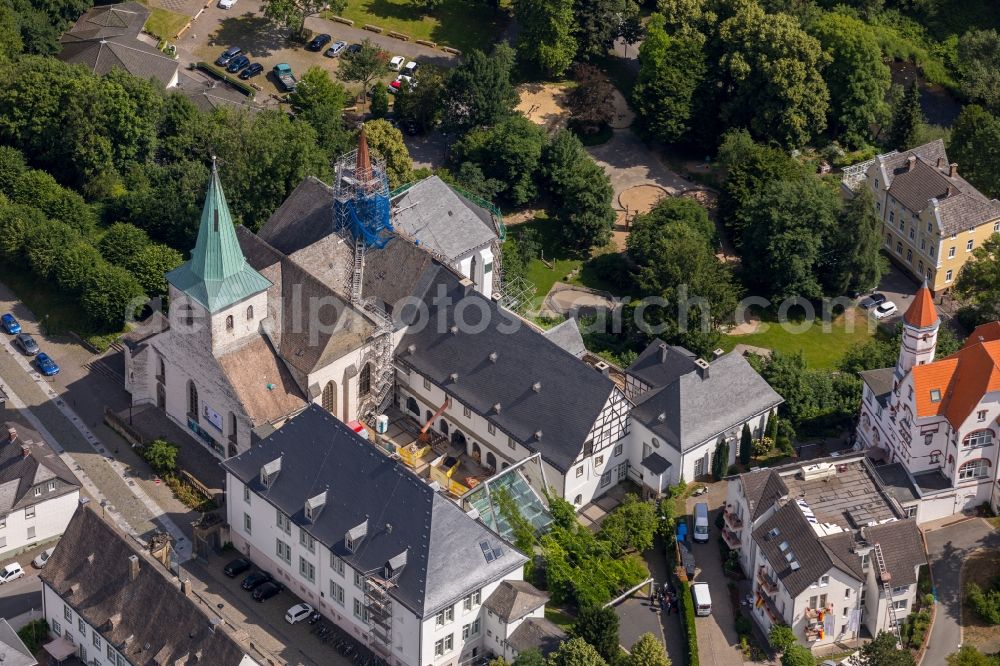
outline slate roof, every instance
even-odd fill
[[[711,361],[707,378],[703,378],[698,370],[688,372],[676,378],[671,384],[643,394],[631,413],[633,418],[664,439],[669,445],[682,452],[699,445],[757,414],[777,407],[783,400],[741,355],[731,352]]]
[[[92,7],[80,17],[72,27],[61,36],[60,41],[66,43],[122,37],[135,38],[141,31],[151,13],[150,9],[137,2],[126,2],[117,4]]]
[[[757,470],[742,474],[739,477],[748,506],[751,521],[755,520],[772,506],[779,499],[788,495],[788,489],[777,472],[769,469],[765,470]]]
[[[500,617],[504,622],[509,623],[520,619],[545,604],[550,599],[547,595],[526,581],[503,581],[482,604],[488,609]]]
[[[582,336],[580,332],[578,323],[575,318],[570,317],[563,322],[543,332],[543,335],[560,347],[577,357],[582,358],[587,351]]]
[[[216,166],[213,160],[212,173],[207,191],[195,247],[188,261],[166,274],[166,280],[171,284],[201,304],[211,313],[215,313],[258,293],[267,290],[271,283],[247,263],[237,239],[235,228],[221,184]]]
[[[268,219],[258,232],[259,237],[286,255],[290,255],[318,241],[332,232],[332,223],[333,188],[311,175],[302,181]]]
[[[250,111],[255,111],[259,109],[248,96],[236,88],[218,80],[209,80],[190,76],[182,72],[178,79],[176,90],[203,111],[210,112],[217,108],[246,109]]]
[[[641,461],[642,466],[653,474],[658,475],[662,475],[671,465],[667,460],[655,452],[653,452]]]
[[[387,457],[330,414],[313,404],[242,454],[224,461],[221,465],[273,505],[358,571],[381,570],[389,560],[407,551],[407,562],[392,589],[393,598],[421,617],[428,617],[478,588],[505,577],[522,566],[527,560],[479,522],[467,516],[457,505],[440,495],[403,465]],[[326,504],[312,523],[304,519],[304,502],[326,490]],[[367,520],[368,532],[352,552],[345,548],[345,533]],[[260,469],[281,456],[281,469],[265,489],[260,482]],[[480,544],[485,542],[502,550],[502,555],[487,563]]]
[[[524,620],[511,634],[508,638],[508,643],[519,653],[532,648],[536,648],[544,655],[554,652],[558,649],[561,643],[570,637],[557,625],[544,617],[532,617]]]
[[[6,619],[0,617],[0,662],[5,666],[36,666],[38,663],[31,654],[27,647],[7,621]]]
[[[927,563],[926,555],[919,528],[914,520],[902,520],[864,528],[861,533],[869,543],[880,543],[887,571],[891,574],[892,586],[911,585],[917,582],[917,568]]]
[[[627,372],[652,387],[657,388],[671,384],[681,376],[697,369],[695,363],[696,355],[682,347],[668,345],[658,338],[652,341],[628,368]]]
[[[131,664],[144,665],[184,663],[189,665],[218,666],[238,666],[245,656],[243,650],[230,635],[223,624],[213,627],[210,619],[167,578],[161,565],[139,554],[123,535],[86,506],[80,505],[39,577],[122,653]],[[133,581],[130,576],[130,557],[138,557],[138,573]]]
[[[593,425],[616,389],[611,380],[550,341],[543,335],[472,288],[471,283],[463,282],[447,268],[436,264],[432,280],[422,297],[428,316],[422,325],[411,326],[397,347],[397,364],[412,368],[429,379],[457,401],[483,417],[530,450],[539,452],[548,463],[564,473],[574,464]],[[409,305],[401,316],[408,323],[418,322],[416,308]],[[456,307],[460,302],[464,325],[456,326]],[[497,354],[495,362],[489,356]]]
[[[164,55],[155,48],[135,39],[118,39],[110,40],[98,39],[86,41],[73,41],[65,43],[57,57],[64,62],[83,65],[93,74],[102,76],[117,68],[142,79],[154,79],[166,86],[171,84],[178,72],[179,65],[177,61]]]
[[[65,495],[79,490],[80,484],[76,477],[55,451],[50,448],[36,431],[14,422],[3,422],[0,443],[0,513],[6,513],[14,509]],[[42,490],[41,500],[29,494],[33,487],[50,481],[56,481],[55,489],[49,492],[46,485]],[[16,430],[16,439],[11,441],[8,434],[12,427]],[[22,446],[29,446],[29,455],[23,456]]]
[[[885,158],[880,158],[889,193],[911,211],[919,213],[936,201],[943,234],[948,235],[971,229],[1000,217],[1000,201],[989,199],[958,174],[952,175],[942,140],[937,140],[929,144]],[[916,159],[911,163],[909,159],[912,155]]]
[[[414,184],[402,193],[391,199],[394,213],[392,222],[394,229],[426,246],[451,261],[457,261],[472,251],[497,240],[498,236],[489,213],[452,189],[437,176],[432,176]]]
[[[885,395],[892,391],[894,384],[894,368],[880,368],[882,369],[867,370],[859,372],[860,377],[871,390],[876,397],[880,397]]]
[[[304,407],[306,403],[305,398],[286,367],[266,338],[257,334],[239,348],[219,356],[219,364],[240,403],[255,426],[282,418]]]

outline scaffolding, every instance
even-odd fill
[[[364,581],[364,603],[368,613],[369,629],[369,645],[372,650],[384,658],[392,657],[392,602],[391,591],[395,586],[395,579],[398,574],[387,577],[383,574],[390,572],[378,569],[366,574]]]

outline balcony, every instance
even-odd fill
[[[755,608],[763,608],[770,620],[771,624],[784,623],[784,619],[779,611],[770,597],[763,595],[758,591],[755,602]]]
[[[768,575],[764,566],[762,565],[758,567],[757,576],[758,588],[768,595],[772,596],[777,593],[778,588],[777,582]]]
[[[728,529],[723,528],[722,535],[723,540],[730,549],[735,550],[739,550],[741,547],[741,542],[738,536]]]
[[[807,608],[805,612],[806,618],[822,623],[827,613],[832,612],[833,608],[833,604],[828,604],[826,607],[817,609],[815,608]]]
[[[735,532],[741,530],[743,526],[743,522],[736,514],[731,511],[732,507],[728,504],[723,512],[725,525]]]

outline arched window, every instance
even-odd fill
[[[237,418],[234,412],[229,412],[230,428],[230,432],[229,436],[231,440],[235,441],[237,438]]]
[[[984,429],[972,432],[963,439],[963,448],[969,448],[987,446],[993,445],[993,435],[992,430]]]
[[[322,392],[322,408],[331,413],[335,413],[336,405],[336,385],[330,380],[325,386]]]
[[[407,410],[415,415],[419,416],[419,408],[417,402],[412,396],[407,398],[406,404]]]
[[[492,470],[496,470],[496,458],[492,452],[487,452],[486,459],[486,467]]]
[[[246,319],[249,321],[253,320],[254,316],[254,312],[252,304],[247,307],[246,315]]]
[[[164,361],[162,357],[158,357],[158,365],[157,378],[160,382],[164,382],[165,378],[165,365]]]
[[[359,378],[359,396],[367,396],[371,391],[371,364],[367,362],[361,371]],[[419,410],[415,411],[419,416]]]
[[[196,421],[199,413],[198,392],[194,382],[189,380],[188,385],[188,412]]]
[[[986,478],[989,473],[989,469],[990,461],[984,458],[981,458],[964,463],[959,469],[958,474],[958,480],[979,479]]]
[[[439,424],[439,429],[441,433],[447,437],[449,433],[449,427],[447,421],[443,419],[440,419]]]
[[[472,446],[472,456],[477,462],[481,460],[481,449],[478,443],[474,442]]]
[[[231,314],[226,317],[225,323],[227,331],[228,330],[233,330],[234,326],[234,318]]]
[[[582,504],[582,494],[578,494],[574,499],[573,504],[578,505]]]

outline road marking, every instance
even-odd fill
[[[102,445],[99,439],[84,425],[83,421],[55,392],[41,376],[33,372],[30,363],[6,344],[5,350],[34,380],[60,411],[84,437],[91,446],[124,482],[131,494],[143,504],[150,513],[154,521],[159,522],[174,539],[172,548],[180,562],[187,561],[192,555],[191,544],[173,521],[165,515],[161,507],[144,492],[141,487],[128,479],[124,466],[107,453],[107,447]],[[104,503],[106,511],[117,517],[116,521],[125,528],[128,533],[138,536],[136,532],[119,513],[115,512],[109,501],[85,473],[82,468],[46,428],[14,391],[7,385],[4,389],[10,397],[13,404],[21,411],[57,452],[67,465],[77,473],[83,484],[90,494]]]

